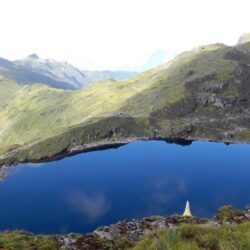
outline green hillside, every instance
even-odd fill
[[[21,88],[18,84],[5,78],[1,76],[0,77],[0,108],[10,99],[14,96],[15,92]]]
[[[146,249],[151,250],[160,250],[164,249],[175,250],[208,250],[213,249],[224,250],[243,249],[247,250],[250,246],[249,236],[250,234],[250,223],[239,225],[226,225],[218,228],[214,227],[202,227],[191,225],[184,225],[176,229],[172,229],[168,230],[165,229],[161,229],[150,234],[144,237],[135,247],[130,249],[137,250],[142,250]]]
[[[227,141],[250,141],[250,126],[248,109],[250,108],[250,56],[249,52],[250,44],[246,43],[235,47],[218,44],[203,46],[183,53],[170,62],[126,80],[122,81],[108,81],[91,84],[81,91],[66,91],[50,88],[44,85],[37,84],[20,88],[14,84],[9,82],[9,89],[4,95],[4,103],[12,96],[8,103],[0,109],[0,164],[30,160],[37,160],[56,155],[62,152],[66,154],[101,145],[124,142],[138,138],[162,138],[172,140],[180,140],[205,139]]]

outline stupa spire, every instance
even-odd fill
[[[192,217],[192,215],[190,209],[190,204],[188,200],[186,203],[185,210],[183,214],[183,216],[188,217]]]

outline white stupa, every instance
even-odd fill
[[[183,214],[183,216],[188,217],[192,217],[192,215],[190,209],[190,204],[188,200],[186,203],[185,210]]]

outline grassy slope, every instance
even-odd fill
[[[145,236],[132,250],[142,250],[146,249],[151,250],[160,250],[164,249],[173,250],[208,250],[212,249],[219,250],[229,250],[240,249],[245,250],[250,249],[250,222],[239,225],[225,225],[218,228],[212,227],[203,227],[195,225],[183,225],[176,229],[169,229],[171,230],[164,229],[158,230],[150,234]]]
[[[0,233],[0,249],[29,249],[37,249],[46,250],[55,249],[59,249],[58,246],[57,242],[50,236],[40,236],[31,234],[26,232],[14,231],[12,232],[8,232],[4,233],[4,232]]]
[[[18,84],[1,76],[0,77],[0,108],[4,106],[6,102],[14,96],[15,92],[21,88]]]
[[[234,72],[239,65],[249,63],[250,59],[245,52],[249,46],[232,48],[221,44],[216,44],[197,48],[189,52],[185,52],[169,63],[145,72],[125,81],[110,81],[92,84],[83,90],[74,92],[53,89],[43,85],[26,86],[15,92],[15,97],[0,109],[0,155],[8,150],[64,133],[77,126],[85,127],[89,124],[100,123],[97,131],[101,132],[102,122],[113,117],[134,117],[135,126],[147,128],[150,136],[154,135],[166,137],[179,128],[183,130],[184,124],[190,124],[194,120],[188,109],[190,105],[195,105],[188,99],[193,99],[194,91],[202,86],[202,92],[207,91],[211,96],[215,94],[221,97],[238,96],[238,88],[234,81]],[[196,113],[192,111],[197,117],[206,117],[211,118],[214,114],[219,116],[220,111],[213,104],[203,107],[196,96]],[[224,83],[223,89],[214,93],[211,83],[216,86]],[[205,134],[205,137],[217,139],[215,135],[202,132],[198,132]],[[210,82],[205,79],[212,74],[213,78]],[[62,148],[58,148],[58,153],[66,148],[66,143]],[[231,53],[239,58],[226,56]],[[182,110],[183,115],[178,114],[177,110]],[[155,120],[153,122],[147,119]],[[168,129],[171,124],[172,128]]]
[[[21,89],[16,93],[15,99],[10,102],[9,105],[0,111],[0,127],[7,123],[11,123],[11,126],[1,134],[0,141],[0,145],[5,147],[14,143],[17,144],[24,144],[31,141],[51,136],[73,125],[85,123],[90,119],[98,119],[99,116],[105,117],[113,114],[118,111],[124,100],[128,98],[139,89],[132,86],[122,87],[123,83],[117,85],[111,81],[104,84],[94,84],[88,87],[84,91],[78,92],[64,92],[60,90],[52,89],[42,85],[38,85],[28,86]]]
[[[247,222],[239,225],[224,225],[218,228],[212,227],[203,227],[196,225],[183,225],[175,229],[160,229],[148,234],[132,248],[129,248],[125,242],[114,241],[112,247],[106,242],[99,239],[102,244],[97,248],[93,247],[89,248],[80,246],[74,249],[109,249],[120,250],[124,249],[139,250],[164,250],[162,249],[172,250],[233,250],[237,249],[246,250],[250,249],[250,223]],[[0,232],[0,249],[42,249],[46,250],[59,249],[66,249],[66,247],[59,244],[58,237],[42,235],[35,235],[31,233],[16,231],[6,233]],[[81,235],[76,235],[75,239],[81,239]],[[129,244],[133,246],[133,243]]]

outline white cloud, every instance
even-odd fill
[[[130,65],[130,69],[144,64],[152,53],[157,50],[164,50],[170,58],[177,53],[202,44],[218,42],[223,42],[230,45],[235,43],[240,35],[244,32],[250,31],[250,17],[249,12],[250,4],[249,0],[233,0],[229,1],[223,0],[171,0],[104,0],[21,0],[2,0],[0,4],[0,29],[1,33],[0,48],[0,56],[12,59],[21,58],[32,53],[36,53],[44,57],[54,58],[60,60],[66,60],[81,68],[90,69],[112,69],[121,68],[121,65]]]

